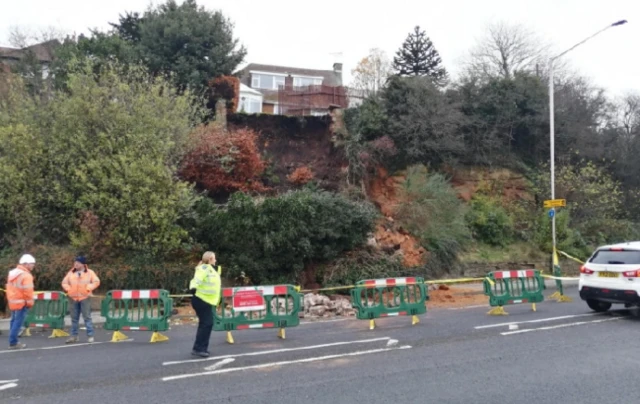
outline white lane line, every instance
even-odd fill
[[[228,358],[223,360],[222,360],[219,362],[214,363],[214,364],[204,368],[205,371],[211,371],[216,370],[220,368],[229,363],[231,363],[235,361],[235,359],[233,358]]]
[[[83,343],[55,346],[50,347],[28,348],[22,349],[6,350],[0,351],[0,354],[11,353],[15,353],[32,351],[43,350],[48,350],[68,348],[72,348],[77,347],[94,345],[107,344],[112,343],[109,341],[105,341],[106,342]],[[135,341],[133,339],[128,339],[126,340],[120,341],[117,343],[130,342]]]
[[[257,369],[280,366],[303,363],[307,363],[356,356],[379,353],[397,350],[411,349],[411,346],[408,345],[395,348],[387,348],[353,352],[351,353],[331,355],[301,359],[296,360],[275,362],[249,366],[223,369],[205,372],[164,377],[161,381],[169,381],[195,377],[202,376],[211,375]]]
[[[619,320],[623,319],[623,317],[613,317],[615,318],[610,318],[588,321],[577,322],[571,323],[563,324],[552,326],[541,327],[532,329],[525,329],[513,331],[506,332],[502,332],[501,335],[506,336],[524,333],[530,332],[539,331],[549,330],[562,328],[582,325],[599,323],[603,322]]]
[[[271,350],[265,351],[251,352],[239,354],[232,354],[202,359],[198,359],[164,362],[163,366],[182,364],[224,359],[229,358],[235,358],[247,356],[254,356],[296,351],[316,349],[353,344],[368,343],[382,341],[386,341],[390,339],[390,337],[380,337],[382,338],[367,339],[365,340],[349,341],[309,346]]]
[[[537,323],[542,322],[553,321],[574,318],[584,317],[588,316],[603,315],[599,313],[589,313],[587,314],[571,315],[540,319],[525,321],[518,321],[486,325],[473,327],[476,329],[482,329],[491,328],[521,324]]]
[[[387,347],[395,346],[397,345],[399,341],[394,339],[390,339],[387,343]]]
[[[19,385],[16,383],[11,383],[7,384],[0,386],[0,391],[3,390],[5,390],[11,388],[16,387]]]
[[[308,321],[300,322],[300,325],[319,324],[329,323],[340,322],[351,320],[353,320],[353,318],[343,318],[339,319],[327,320],[311,321]]]
[[[19,379],[16,379],[12,380],[0,380],[0,384],[14,383],[19,381]]]
[[[446,309],[448,310],[460,310],[476,308],[487,307],[486,303],[485,305],[474,305],[461,307],[451,308]]]

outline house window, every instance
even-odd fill
[[[284,86],[285,84],[285,77],[279,76],[274,76],[275,87],[273,88],[277,89],[281,86]]]
[[[250,98],[246,98],[241,100],[240,111],[251,114],[254,113],[261,113],[262,111],[262,105],[260,100],[258,99]]]
[[[277,90],[280,85],[284,86],[285,82],[285,77],[281,76],[272,75],[264,74],[252,74],[252,78],[251,85],[252,88],[273,90]]]
[[[321,85],[322,83],[322,79],[318,79],[307,77],[294,77],[294,86],[298,87],[314,85]]]

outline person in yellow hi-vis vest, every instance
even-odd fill
[[[200,357],[207,357],[211,354],[208,351],[209,341],[213,326],[213,312],[220,301],[221,293],[221,279],[220,274],[213,268],[217,261],[214,252],[208,251],[203,254],[202,259],[196,268],[194,277],[191,281],[189,287],[192,297],[191,302],[192,306],[195,311],[199,321],[195,341],[193,346],[192,355]]]

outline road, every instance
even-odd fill
[[[581,403],[634,402],[640,392],[635,376],[640,364],[637,340],[640,319],[623,310],[594,315],[578,297],[576,288],[567,291],[575,300],[571,303],[543,302],[534,313],[527,304],[507,307],[510,316],[488,317],[486,307],[430,310],[417,326],[411,326],[409,318],[391,318],[377,321],[378,327],[371,332],[366,321],[348,320],[306,324],[287,330],[287,340],[276,339],[276,330],[251,330],[234,332],[235,345],[226,345],[224,333],[214,333],[211,346],[212,358],[195,360],[189,356],[195,330],[193,325],[174,326],[167,334],[171,341],[149,345],[149,333],[129,332],[130,341],[109,344],[109,333],[99,330],[96,344],[65,346],[62,339],[47,339],[45,334],[35,334],[26,340],[30,349],[20,352],[0,350],[0,402],[44,403],[49,404],[75,402],[114,403],[297,403],[501,403]]]

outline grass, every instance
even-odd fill
[[[550,256],[539,250],[533,243],[519,242],[505,247],[496,247],[478,243],[472,245],[464,252],[460,254],[459,258],[462,263],[499,263],[525,261],[539,261],[548,260]]]

